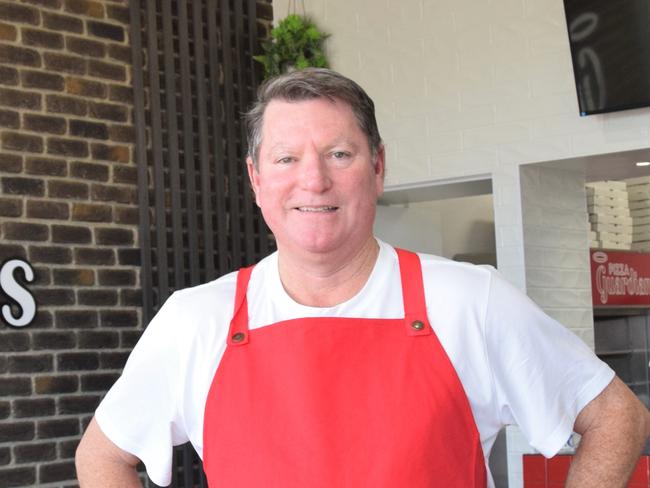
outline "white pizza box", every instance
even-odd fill
[[[587,201],[587,206],[590,213],[607,213],[611,214],[612,210],[616,210],[616,214],[620,214],[629,216],[629,212],[630,208],[628,201],[626,199],[624,205],[621,200],[614,200],[608,199],[610,200]],[[598,210],[605,210],[607,209],[611,209],[605,212],[601,212]]]
[[[615,216],[601,213],[589,213],[589,222],[592,223],[600,222],[607,223],[613,222],[616,217]]]
[[[600,213],[596,213],[592,214],[589,214],[589,221],[592,223],[608,223],[620,225],[633,225],[633,220],[631,216],[616,215],[612,215]]]
[[[609,206],[605,205],[588,205],[587,208],[589,213],[594,214],[614,216],[628,217],[630,216],[630,212],[629,208],[625,208]]]
[[[626,226],[631,226],[635,223],[632,217],[628,215],[620,215],[598,214],[590,214],[589,217],[590,223],[594,224],[596,223],[617,225]]]
[[[643,191],[650,191],[650,182],[646,182],[648,183],[644,183],[635,185],[629,185],[627,189],[628,193],[630,191],[634,192]]]
[[[608,232],[612,234],[632,235],[632,225],[625,225],[605,224],[597,223],[595,224],[591,224],[591,230],[595,230],[597,232]]]
[[[600,187],[595,188],[587,187],[586,190],[587,196],[603,196],[613,198],[618,198],[622,199],[627,198],[627,190],[615,189]]]
[[[628,200],[631,201],[646,200],[650,199],[650,189],[645,189],[645,188],[641,190],[632,190],[628,192]],[[638,188],[636,187],[631,187],[634,188]]]
[[[630,185],[631,186],[650,184],[650,176],[641,176],[643,177],[639,177],[631,178],[623,180],[629,188]]]
[[[617,207],[626,208],[629,206],[627,197],[614,198],[606,196],[595,195],[589,196],[588,194],[587,199],[588,205],[601,205]]]
[[[650,225],[648,224],[643,224],[645,225],[641,225],[635,226],[633,228],[633,235],[635,236],[645,234],[647,233],[650,234]]]
[[[648,216],[640,217],[633,217],[632,220],[633,222],[633,226],[647,225],[650,224],[650,213]]]
[[[631,201],[629,202],[629,206],[630,210],[646,209],[650,209],[650,199],[643,199],[645,200],[641,200]]]
[[[650,240],[650,232],[646,232],[642,233],[635,233],[633,236],[633,242],[638,242],[643,241]]]
[[[602,181],[591,182],[584,184],[588,188],[603,188],[619,190],[625,190],[627,186],[625,181],[604,180]]]
[[[632,225],[620,225],[612,223],[604,223],[599,222],[595,223],[592,223],[591,228],[598,232],[607,232],[625,234],[632,234],[633,229]]]
[[[636,240],[632,234],[624,234],[609,232],[598,232],[598,239],[601,241],[606,241],[624,243],[631,243]]]
[[[650,241],[640,241],[638,242],[633,242],[632,245],[632,250],[641,251],[650,251]]]
[[[638,209],[630,210],[630,214],[632,217],[634,219],[646,217],[650,217],[650,208],[641,208],[643,209]]]
[[[631,243],[627,243],[611,241],[600,241],[600,248],[605,249],[630,250],[633,244]]]

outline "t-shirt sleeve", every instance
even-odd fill
[[[188,439],[182,428],[183,423],[179,417],[178,400],[179,364],[178,341],[182,340],[179,326],[181,322],[173,294],[150,323],[130,355],[121,376],[107,394],[96,411],[95,417],[103,433],[120,448],[138,457],[145,465],[148,475],[157,485],[166,486],[170,483],[173,446],[185,443]]]
[[[548,316],[525,295],[492,272],[486,316],[486,336],[487,352],[493,375],[498,412],[502,425],[517,424],[532,446],[548,457],[554,456],[566,442],[571,434],[576,419],[581,410],[602,391],[614,379],[614,373],[606,364],[599,360],[584,342],[568,329]]]

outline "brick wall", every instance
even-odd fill
[[[35,267],[36,281],[30,287],[40,307],[34,323],[23,328],[11,328],[0,322],[0,486],[74,486],[74,453],[79,437],[102,395],[116,378],[142,327],[139,308],[136,188],[136,169],[133,163],[132,99],[127,1],[52,0],[0,1],[0,262],[10,257],[24,257]],[[0,294],[0,305],[7,299]]]

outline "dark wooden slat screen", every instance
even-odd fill
[[[237,137],[236,120],[231,117],[226,117],[226,146],[228,178],[227,176],[228,185],[226,190],[231,212],[228,221],[231,227],[231,237],[230,242],[233,259],[232,265],[236,268],[241,266],[240,224],[239,211],[240,196],[233,189],[238,185],[230,179],[236,175],[236,169],[239,164],[235,157],[237,148],[234,142]],[[225,112],[229,114],[234,112],[234,78],[233,74],[234,68],[232,60],[231,8],[229,0],[219,0],[221,25],[222,53],[223,51],[222,66],[224,78]]]
[[[141,275],[144,323],[148,322],[174,290],[204,282],[258,260],[275,248],[251,195],[244,161],[246,146],[244,129],[240,117],[254,98],[261,72],[250,57],[259,51],[260,35],[257,5],[264,3],[267,13],[270,0],[141,0],[130,2],[134,70],[133,74],[140,215]],[[172,487],[207,487],[197,455],[188,444],[175,449]]]
[[[206,78],[206,65],[204,51],[205,40],[203,34],[203,9],[199,2],[192,2],[193,37],[195,45],[195,54],[194,59],[195,65],[199,144],[200,175],[209,175],[209,153],[207,119]],[[209,280],[215,277],[214,243],[211,198],[210,178],[201,178],[201,195],[202,231],[203,238],[201,248],[203,249],[205,278]]]
[[[143,73],[141,69],[133,69],[133,90],[139,95],[134,98],[134,122],[136,147],[135,158],[137,168],[138,182],[147,181],[148,173],[146,154],[146,131],[145,110]],[[132,5],[130,12],[131,25],[130,34],[132,49],[133,66],[143,66],[140,9],[137,5]],[[151,248],[150,234],[140,232],[139,241],[141,252],[141,277],[140,284],[143,290],[152,289]],[[153,308],[153,299],[151,293],[143,293],[142,303],[143,313],[143,322],[148,323],[151,317],[150,312]],[[147,191],[140,188],[138,194],[138,204],[140,209],[149,209],[149,195]],[[139,216],[140,229],[148,229],[150,225],[149,211],[141,212]]]
[[[162,134],[162,116],[161,105],[159,97],[151,97],[149,105],[149,122],[151,138],[151,159],[153,167],[153,176],[154,202],[164,201],[164,193],[165,189],[164,178]],[[160,92],[158,53],[158,42],[156,29],[147,29],[149,89],[151,94]],[[167,252],[156,252],[156,259],[155,268],[158,272],[156,274],[158,295],[164,297],[169,295],[168,273],[162,270],[168,270]],[[164,226],[155,226],[155,250],[167,249],[167,237]],[[147,19],[148,25],[156,25],[156,0],[147,0]],[[161,205],[154,205],[154,222],[165,221],[165,207]],[[140,191],[144,191],[145,187],[139,184]]]
[[[218,79],[219,74],[217,33],[219,25],[215,22],[208,22],[208,48],[209,80]],[[210,106],[210,115],[213,120],[221,120],[224,109],[220,84],[211,82],[209,86]],[[215,169],[214,182],[214,194],[218,202],[226,202],[226,167],[222,164],[218,164]],[[223,141],[224,130],[223,125],[214,123],[212,127],[212,144],[211,149],[214,154],[223,155],[225,145]],[[229,242],[225,239],[217,239],[217,269],[224,270],[228,268],[227,251]],[[216,211],[217,219],[217,235],[226,235],[227,224],[225,206],[223,205],[218,207]],[[208,1],[208,18],[213,19],[217,18],[217,3],[213,1]]]
[[[235,50],[237,53],[237,61],[236,65],[237,81],[237,86],[244,86],[247,82],[247,72],[248,64],[247,60],[250,58],[245,51],[245,41],[243,37],[244,26],[243,1],[236,1],[234,10],[235,28],[234,34],[235,40]],[[244,222],[244,246],[246,259],[249,260],[254,254],[254,242],[252,214],[243,212]],[[239,106],[249,106],[249,97],[246,90],[237,90]],[[243,204],[245,208],[251,206],[251,196],[250,192],[243,192]],[[244,124],[240,124],[241,140],[246,140]]]
[[[171,230],[173,253],[173,268],[176,274],[183,276],[185,272],[185,264],[183,260],[183,248],[180,193],[180,176],[178,130],[178,117],[166,117],[166,145],[169,168],[169,192],[172,210],[171,219]],[[163,57],[164,61],[164,80],[166,89],[164,94],[165,98],[166,114],[177,114],[176,68],[174,50],[174,36],[172,24],[173,20],[172,11],[172,2],[164,1],[162,6],[164,51]],[[164,228],[168,235],[169,222]]]

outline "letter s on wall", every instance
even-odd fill
[[[30,283],[34,281],[34,271],[30,264],[20,259],[11,259],[4,262],[0,268],[0,287],[5,294],[20,307],[21,311],[20,315],[16,317],[12,312],[12,307],[7,304],[1,306],[1,314],[4,321],[9,325],[15,327],[22,327],[28,325],[34,320],[36,313],[36,303],[32,294],[17,281],[14,272],[19,268],[23,271],[26,281]]]

